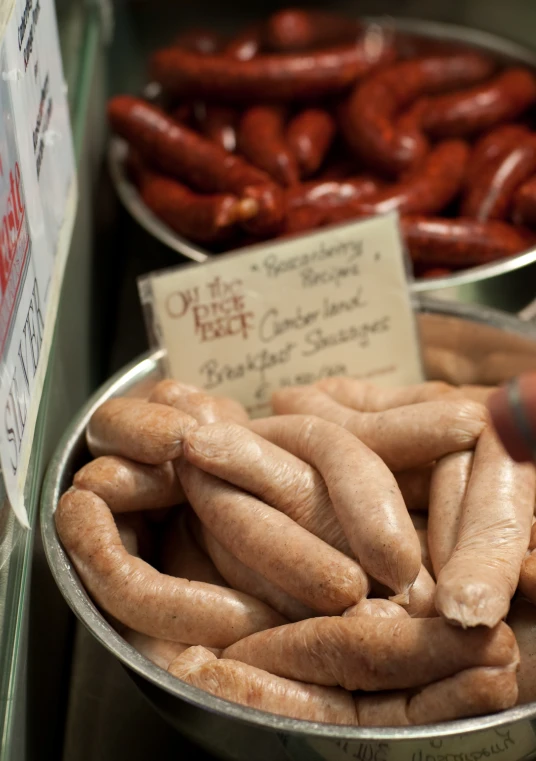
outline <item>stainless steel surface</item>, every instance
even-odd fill
[[[468,269],[446,277],[416,280],[412,287],[416,293],[449,300],[493,306],[515,313],[534,296],[533,280],[536,276],[536,247],[521,254],[506,258],[494,263]],[[213,254],[180,236],[154,215],[145,205],[125,172],[126,142],[114,136],[110,141],[108,159],[110,173],[120,199],[135,220],[148,232],[166,246],[188,260],[200,263],[212,258]],[[458,41],[491,52],[504,62],[524,64],[536,70],[536,53],[519,44],[486,32],[446,23],[415,19],[389,18],[389,23],[404,31],[420,34],[425,37]],[[371,18],[371,20],[386,23],[383,18]]]
[[[504,759],[517,761],[536,751],[536,738],[532,729],[536,716],[536,703],[511,709],[500,714],[423,727],[389,729],[351,728],[298,721],[239,706],[204,693],[177,680],[151,663],[129,646],[107,622],[86,593],[58,539],[54,523],[54,512],[59,496],[71,484],[73,474],[88,458],[84,436],[85,427],[91,414],[106,399],[117,394],[142,395],[161,377],[160,353],[155,353],[135,362],[114,377],[92,397],[68,427],[50,464],[43,490],[41,509],[42,537],[50,568],[62,594],[76,615],[99,642],[125,665],[146,696],[177,729],[220,757],[236,760],[279,761],[289,757],[309,761],[319,759],[361,758],[359,748],[366,744],[372,754],[366,758],[388,761],[409,758],[424,758],[440,746],[442,754],[478,752],[491,746],[495,738],[508,736]],[[468,366],[472,368],[471,382],[500,382],[522,369],[536,368],[536,337],[531,326],[496,310],[424,300],[421,305],[419,319],[428,367],[435,366],[434,377],[463,382],[467,380]]]

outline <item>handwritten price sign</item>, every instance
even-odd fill
[[[270,396],[279,386],[309,384],[325,376],[345,374],[385,384],[404,384],[423,380],[413,314],[406,281],[403,253],[396,214],[328,229],[299,238],[251,247],[200,266],[180,267],[150,275],[140,281],[140,293],[149,318],[148,330],[167,351],[168,374],[214,393],[236,397],[256,416],[270,411]]]

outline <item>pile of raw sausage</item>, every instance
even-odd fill
[[[516,464],[506,455],[489,425],[484,403],[490,387],[454,387],[440,381],[389,389],[338,376],[307,387],[282,388],[272,398],[274,416],[252,420],[236,400],[209,396],[195,387],[169,380],[156,384],[149,398],[118,397],[107,400],[94,412],[87,429],[87,445],[94,458],[75,474],[72,487],[60,498],[55,517],[59,536],[89,594],[129,642],[150,660],[185,682],[226,700],[289,717],[346,725],[393,726],[429,723],[494,712],[536,699],[536,649],[536,531],[533,527],[536,475],[533,466]]]
[[[533,108],[536,103],[536,78],[527,67],[501,65],[487,54],[465,46],[402,35],[385,28],[314,11],[285,10],[225,41],[212,32],[192,31],[175,39],[171,46],[153,53],[149,75],[161,92],[157,104],[124,94],[110,99],[108,110],[111,129],[129,143],[128,169],[146,206],[179,234],[218,253],[260,241],[298,234],[331,224],[398,210],[402,219],[402,230],[418,276],[435,276],[517,254],[536,243],[536,132],[532,131]]]

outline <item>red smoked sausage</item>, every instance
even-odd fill
[[[419,216],[402,217],[402,231],[414,264],[437,267],[447,267],[451,269],[461,269],[488,263],[504,257],[519,253],[527,248],[527,241],[514,227],[501,221],[493,220],[486,222],[470,219],[449,219]]]
[[[285,110],[277,106],[265,105],[267,106],[254,106],[245,111],[240,122],[238,137],[238,144],[241,152],[251,163],[266,172],[281,185],[288,186],[296,184],[299,178],[299,172],[297,159],[286,140],[285,129]]]
[[[468,51],[454,55],[433,56],[416,60],[399,62],[375,74],[356,87],[344,109],[341,120],[341,128],[350,148],[364,161],[373,168],[390,175],[395,175],[416,165],[427,151],[427,143],[419,128],[408,129],[408,124],[401,130],[396,124],[396,117],[417,98],[423,95],[447,91],[479,82],[489,76],[494,68],[490,59],[477,52]]]
[[[237,114],[233,108],[212,104],[201,103],[195,103],[194,112],[196,121],[199,128],[204,136],[221,147],[230,152],[235,152],[237,142],[236,131]]]
[[[395,55],[393,45],[386,41],[375,46],[367,45],[366,35],[355,44],[304,54],[258,55],[249,60],[234,60],[227,56],[217,55],[205,56],[176,48],[162,49],[153,55],[150,69],[152,77],[161,84],[165,92],[176,96],[214,97],[221,100],[242,102],[255,100],[259,98],[284,100],[305,99],[335,94],[348,88],[359,78],[367,74],[376,67],[392,60]]]
[[[265,173],[248,164],[242,159],[231,154],[187,128],[175,122],[162,111],[140,99],[125,95],[112,98],[108,105],[108,115],[112,128],[152,162],[168,174],[173,174],[194,188],[207,193],[230,192],[244,199],[249,199],[256,204],[257,214],[250,224],[252,232],[272,230],[279,225],[283,215],[283,204],[281,192]]]
[[[479,177],[489,163],[497,159],[526,138],[530,133],[528,128],[524,125],[510,124],[506,124],[495,128],[481,137],[477,142],[470,157],[466,179],[466,184],[468,185],[473,183],[475,179]]]
[[[463,92],[453,93],[430,99],[423,115],[423,127],[432,136],[438,138],[467,136],[490,128],[499,123],[518,118],[526,109],[536,101],[536,79],[531,72],[523,68],[513,68],[502,73],[489,82],[477,86]]]
[[[300,113],[290,122],[287,132],[287,141],[297,160],[303,177],[311,176],[318,170],[323,162],[330,147],[336,132],[336,122],[326,110],[317,108],[309,108]]]
[[[530,135],[524,139],[521,139],[508,150],[486,165],[478,176],[474,176],[469,184],[461,209],[462,216],[475,218],[480,221],[486,221],[490,219],[505,219],[508,215],[514,192],[523,182],[531,177],[536,171],[536,136]]]
[[[264,41],[267,48],[276,52],[290,52],[301,51],[313,48],[324,47],[348,41],[358,36],[362,29],[361,25],[357,20],[345,17],[337,14],[300,9],[286,9],[275,13],[268,19],[264,33]]]
[[[213,30],[200,28],[196,29],[194,28],[186,31],[178,35],[175,40],[175,45],[180,48],[207,55],[217,53],[222,47],[222,39],[220,35]]]
[[[512,202],[512,219],[515,224],[524,225],[531,227],[536,227],[536,175],[521,185],[515,193]]]

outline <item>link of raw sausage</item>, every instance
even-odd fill
[[[411,61],[402,61],[378,72],[357,86],[343,110],[341,117],[341,127],[349,147],[370,167],[391,176],[415,167],[427,152],[428,144],[420,129],[415,126],[412,130],[407,129],[408,124],[403,122],[404,131],[400,130],[396,122],[399,113],[421,95],[442,92],[477,83],[490,75],[494,66],[489,58],[472,50],[449,55],[427,57]]]
[[[128,554],[122,545],[110,511],[105,502],[91,492],[71,489],[61,497],[55,516],[55,521],[60,539],[89,593],[101,607],[128,627],[147,635],[188,644],[203,644],[213,647],[224,647],[254,631],[280,625],[285,619],[267,606],[245,594],[201,582],[190,582],[161,574],[145,562]]]
[[[366,616],[348,617],[323,617],[286,625],[252,635],[224,649],[223,658],[233,658],[282,676],[328,686],[340,685],[350,690],[358,689],[368,691],[416,687],[451,676],[465,669],[480,666],[507,666],[518,662],[519,656],[515,638],[510,628],[502,621],[493,631],[484,628],[465,631],[451,626],[440,618],[401,618],[396,620]]]
[[[435,138],[464,137],[486,130],[502,122],[515,120],[536,101],[536,78],[527,68],[513,68],[501,73],[492,80],[465,91],[448,94],[429,99],[422,119],[423,129]]]
[[[167,462],[160,465],[144,465],[122,457],[112,456],[103,456],[89,462],[74,475],[73,484],[77,488],[93,492],[103,499],[113,513],[132,512],[142,510],[155,510],[180,504],[186,500],[172,464]]]
[[[524,704],[536,701],[536,608],[533,603],[518,597],[512,604],[507,621],[514,632],[520,651],[520,666],[517,676],[519,690],[518,703]]]
[[[522,252],[528,248],[528,243],[525,237],[511,225],[497,220],[482,222],[472,219],[455,219],[419,216],[404,216],[401,221],[402,230],[405,242],[414,264],[437,267],[446,266],[453,270],[463,269],[489,263]]]
[[[465,217],[474,218],[480,221],[486,221],[492,219],[506,219],[512,202],[513,195],[518,187],[536,173],[536,135],[529,135],[507,150],[494,160],[487,163],[479,175],[467,185],[466,193],[461,206],[461,215]]]
[[[267,712],[299,719],[333,724],[356,725],[356,711],[351,694],[337,688],[321,687],[281,678],[260,669],[228,659],[209,658],[210,652],[202,654],[190,653],[191,650],[201,651],[205,648],[190,648],[177,658],[169,667],[169,672],[186,683],[223,699]]]
[[[357,563],[308,532],[286,516],[255,498],[185,462],[177,461],[178,474],[190,503],[200,519],[217,540],[230,552],[250,568],[281,588],[290,595],[320,613],[335,615],[366,596],[369,586],[367,576]]]
[[[244,425],[249,422],[249,416],[245,408],[238,402],[228,397],[218,397],[209,395],[194,386],[169,379],[158,382],[152,391],[148,401],[171,406],[183,411],[195,419],[201,426],[222,420],[233,420]]]
[[[218,570],[229,584],[233,588],[246,593],[264,602],[285,617],[289,621],[294,622],[317,616],[314,611],[289,595],[280,588],[271,583],[262,576],[249,568],[229,552],[211,535],[205,527],[203,534],[209,555]]]
[[[182,452],[182,444],[185,434],[197,426],[196,420],[180,411],[167,406],[148,402],[137,398],[115,397],[104,402],[93,414],[87,426],[86,437],[90,452],[96,457],[103,455],[117,455],[150,465],[160,465],[165,462],[176,459]]]
[[[472,468],[473,458],[473,452],[457,452],[444,457],[436,463],[432,475],[430,489],[430,498],[428,514],[428,544],[434,573],[436,578],[451,557],[456,545],[464,500]]]
[[[464,501],[457,542],[451,557],[439,574],[436,592],[436,607],[439,613],[450,621],[465,627],[485,626],[493,627],[507,614],[511,599],[517,587],[522,563],[529,544],[536,489],[536,475],[532,465],[521,465],[513,462],[505,452],[492,429],[488,427],[481,434],[476,447],[472,471]]]
[[[471,448],[487,423],[487,412],[484,406],[469,400],[441,400],[410,405],[375,413],[359,412],[340,405],[319,389],[310,387],[289,387],[276,391],[272,397],[272,407],[277,414],[312,414],[338,424],[347,429],[371,449],[378,454],[391,470],[404,470],[426,464],[446,454]]]
[[[284,187],[295,185],[299,179],[299,169],[297,159],[286,139],[286,112],[282,107],[269,105],[256,105],[246,110],[241,116],[238,132],[238,146],[241,152],[253,165],[266,172],[273,179]]]
[[[359,726],[395,726],[422,725],[493,713],[515,706],[518,692],[515,667],[494,668],[479,667],[465,670],[451,677],[433,683],[416,692],[407,691],[355,697]]]
[[[265,25],[263,36],[264,43],[267,49],[280,53],[302,51],[314,48],[324,47],[352,40],[362,33],[362,24],[356,20],[337,14],[312,10],[296,9],[284,9],[273,14],[269,17]]]
[[[325,109],[315,108],[308,108],[297,114],[290,122],[287,129],[286,138],[290,149],[296,157],[302,177],[309,177],[317,172],[324,160],[330,148],[336,133],[337,127],[334,119]]]
[[[413,618],[425,618],[436,617],[438,614],[435,608],[434,602],[436,585],[434,580],[425,567],[421,565],[420,571],[414,584],[409,593],[409,602],[398,604]],[[371,594],[375,597],[388,598],[390,591],[386,587],[371,579]]]
[[[383,618],[406,618],[408,614],[405,609],[396,603],[386,600],[380,598],[374,599],[365,598],[357,604],[347,609],[343,614],[343,618],[362,616],[367,616]]]
[[[123,95],[112,98],[108,104],[108,116],[112,129],[137,149],[146,158],[164,172],[175,175],[194,189],[207,193],[229,192],[257,204],[256,219],[249,222],[253,231],[271,229],[281,222],[283,214],[283,201],[281,192],[266,174],[186,127],[174,121],[159,109],[138,98]]]
[[[333,376],[318,381],[315,385],[339,403],[343,405],[359,411],[370,412],[376,412],[407,405],[440,399],[455,388],[451,385],[440,381],[430,381],[414,385],[398,387],[383,387],[353,378],[342,376]]]
[[[394,58],[395,52],[392,43],[377,36],[372,46],[365,34],[354,44],[300,54],[258,55],[248,60],[235,60],[223,55],[206,56],[175,48],[158,50],[151,58],[150,72],[153,79],[161,84],[167,94],[179,97],[205,97],[234,102],[248,102],[258,100],[260,94],[266,100],[292,101],[330,96],[347,89],[358,79]]]
[[[251,426],[253,430],[316,468],[325,481],[333,507],[353,552],[365,570],[374,578],[395,592],[395,601],[407,602],[409,590],[417,578],[421,563],[421,554],[419,541],[394,477],[382,460],[355,436],[334,424],[313,416],[292,415],[275,417],[252,421]]]

